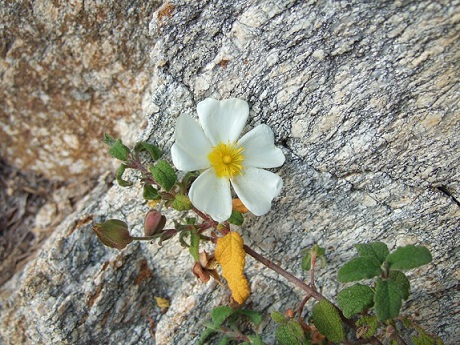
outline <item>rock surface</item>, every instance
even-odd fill
[[[142,105],[142,94],[149,82],[152,66],[148,53],[154,43],[148,35],[148,24],[160,1],[138,1],[135,6],[131,1],[104,1],[94,2],[58,0],[18,1],[8,1],[0,6],[0,93],[3,97],[0,101],[0,156],[16,167],[37,172],[48,178],[63,180],[73,177],[82,178],[95,177],[106,171],[111,163],[103,151],[103,144],[99,141],[104,131],[116,132],[127,140],[132,140],[134,134],[143,126]]]
[[[155,14],[150,26],[151,39],[157,42],[150,55],[154,64],[146,111],[148,125],[139,138],[154,141],[168,152],[172,142],[175,120],[182,113],[195,114],[196,103],[207,97],[223,98],[236,97],[248,100],[251,108],[249,128],[261,123],[270,124],[288,160],[278,172],[285,180],[285,187],[270,213],[263,217],[247,217],[241,231],[247,244],[300,277],[306,274],[300,270],[301,250],[316,243],[329,248],[327,269],[317,271],[317,285],[325,296],[334,296],[340,286],[336,283],[337,268],[352,256],[354,243],[382,240],[392,248],[410,243],[427,245],[433,255],[433,264],[411,271],[412,295],[404,310],[430,331],[442,337],[446,344],[457,344],[460,340],[457,287],[460,269],[458,250],[460,210],[460,173],[458,167],[460,147],[460,89],[458,64],[460,52],[460,2],[405,1],[351,4],[344,1],[227,1],[213,0],[196,2],[179,0],[163,5]],[[190,272],[192,264],[189,254],[174,241],[164,245],[134,244],[120,252],[102,247],[91,230],[91,222],[98,218],[119,218],[129,223],[134,234],[141,235],[143,215],[148,208],[141,200],[140,189],[113,187],[104,193],[103,183],[87,200],[83,209],[60,225],[35,262],[2,289],[0,338],[6,344],[25,343],[88,344],[92,343],[129,344],[194,344],[203,327],[202,323],[211,308],[228,300],[228,291],[213,284],[200,285]],[[296,306],[303,294],[283,279],[249,258],[246,271],[253,292],[248,306],[263,313]],[[267,317],[260,328],[267,343],[273,343],[274,326]],[[163,315],[154,302],[155,295],[171,300],[171,308]],[[156,340],[149,334],[150,320],[156,323]]]

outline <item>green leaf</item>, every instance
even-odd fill
[[[325,248],[321,247],[317,244],[315,244],[310,251],[311,251],[312,255],[318,256],[316,257],[323,256],[325,254],[326,250]]]
[[[113,157],[119,160],[123,161],[127,161],[130,153],[130,151],[128,147],[124,145],[120,139],[117,139],[114,144],[113,144],[109,150],[109,154]]]
[[[176,182],[176,174],[174,170],[167,161],[163,160],[159,160],[155,166],[150,166],[150,170],[156,182],[168,192]]]
[[[196,218],[194,217],[186,217],[185,220],[186,224],[191,225],[195,225],[196,223]]]
[[[150,154],[151,158],[155,161],[159,159],[162,155],[162,151],[155,145],[146,142],[140,141],[142,142],[139,142],[135,145],[134,150],[136,152],[146,151]]]
[[[410,283],[408,279],[404,273],[400,271],[390,271],[388,279],[394,281],[400,290],[402,295],[403,300],[407,300],[410,294]]]
[[[111,136],[107,133],[104,133],[104,137],[101,140],[102,142],[106,144],[110,147],[111,147],[115,144],[116,140],[115,138]]]
[[[362,312],[366,308],[370,308],[373,304],[374,294],[373,290],[369,287],[361,284],[356,284],[340,291],[337,296],[339,308],[342,310],[345,317],[349,318],[355,314]]]
[[[401,291],[396,283],[392,280],[383,280],[379,279],[376,288],[374,296],[374,300],[375,310],[378,320],[381,321],[392,319],[398,316],[402,303],[402,295]]]
[[[257,335],[249,335],[248,338],[250,342],[250,344],[257,345],[264,345],[263,341],[260,335],[256,334]]]
[[[161,199],[161,196],[159,195],[158,190],[151,185],[147,185],[146,183],[143,188],[143,198],[147,200],[157,200]]]
[[[190,210],[193,206],[190,200],[186,195],[180,194],[176,194],[173,201],[171,205],[175,210],[179,211],[183,211]]]
[[[351,260],[346,263],[339,269],[338,274],[338,278],[339,282],[346,282],[357,281],[374,277],[380,275],[382,272],[379,261],[373,257],[359,257]]]
[[[230,342],[230,338],[229,338],[226,336],[225,336],[219,341],[218,345],[226,345]]]
[[[235,225],[240,226],[242,225],[244,221],[244,217],[243,217],[242,213],[241,213],[237,211],[232,211],[230,218],[229,217],[228,222]]]
[[[288,323],[288,327],[289,327],[292,333],[301,344],[303,344],[304,343],[306,339],[305,334],[299,322],[294,320],[290,320]]]
[[[287,325],[283,325],[279,326],[276,332],[276,339],[278,344],[281,345],[302,345],[305,343],[301,340],[299,340],[293,332],[290,324],[285,324]]]
[[[312,259],[311,253],[309,250],[304,256],[302,259],[301,265],[302,269],[307,271],[311,270],[311,257]]]
[[[389,252],[388,248],[386,244],[382,242],[371,242],[373,243],[363,244],[356,244],[355,247],[361,257],[370,256],[375,258],[382,264],[385,260],[389,253]]]
[[[330,341],[339,343],[343,340],[345,335],[344,333],[342,321],[339,314],[337,310],[331,303],[326,300],[322,300],[316,303],[312,311],[312,315],[313,321],[316,327],[320,333],[327,337]]]
[[[421,327],[417,326],[414,327],[417,331],[418,335],[415,335],[411,337],[414,345],[444,345],[443,341],[439,338],[431,335],[425,332]]]
[[[190,248],[190,245],[186,242],[185,238],[189,236],[190,234],[190,232],[188,231],[181,231],[177,228],[175,229],[180,231],[179,236],[179,242],[182,247],[186,248]]]
[[[132,183],[125,180],[123,180],[122,176],[124,172],[127,167],[125,164],[121,164],[119,168],[117,169],[116,174],[117,183],[122,187],[132,186]]]
[[[193,181],[199,176],[199,172],[197,171],[193,171],[191,172],[187,172],[182,179],[182,184],[183,184],[185,189],[188,190],[188,189]]]
[[[249,320],[257,326],[262,322],[262,316],[259,312],[251,310],[244,309],[240,309],[238,313],[244,315],[249,318]]]
[[[199,260],[199,245],[200,235],[194,230],[190,232],[191,239],[190,237],[190,244],[189,251],[197,263]]]
[[[357,332],[357,337],[360,338],[369,338],[375,335],[379,325],[379,323],[376,316],[366,315],[365,315],[359,319],[355,322],[358,327]]]
[[[199,345],[203,345],[205,344],[205,340],[212,334],[216,332],[213,328],[210,328],[208,327],[201,333],[200,338],[198,344]]]
[[[421,335],[419,332],[419,335],[411,337],[414,344],[415,345],[436,345],[435,339],[427,335],[422,333]]]
[[[320,266],[324,267],[325,265],[325,260],[324,255],[326,251],[326,249],[319,246],[319,245],[315,244],[311,249],[307,251],[307,252],[302,259],[301,268],[308,271],[311,270],[311,261],[313,257],[316,258],[316,262],[320,260],[322,265]]]
[[[228,306],[219,306],[215,308],[214,308],[211,313],[211,317],[214,323],[215,328],[216,327],[220,327],[226,319],[234,313],[234,309]]]
[[[287,320],[285,316],[281,313],[277,311],[272,311],[271,313],[271,317],[276,323],[284,325],[287,324]]]
[[[422,246],[409,245],[407,246],[398,248],[388,256],[386,261],[388,262],[390,269],[410,269],[418,267],[428,263],[432,261],[432,257],[429,251],[426,247]]]

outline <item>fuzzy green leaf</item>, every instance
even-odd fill
[[[355,247],[361,257],[370,256],[376,258],[382,264],[385,260],[389,253],[389,252],[388,248],[386,244],[382,242],[371,242],[373,243],[361,244],[356,244]]]
[[[199,262],[199,245],[200,235],[195,231],[191,231],[190,234],[190,244],[189,251],[191,255],[192,255],[196,262]]]
[[[326,249],[319,246],[319,245],[315,244],[310,250],[308,250],[302,259],[301,265],[302,269],[307,271],[311,270],[311,263],[312,257],[314,257],[321,262],[321,266],[324,267],[325,265],[325,260],[324,255],[326,251]]]
[[[373,290],[369,287],[361,284],[356,284],[340,291],[337,296],[339,309],[341,309],[345,317],[349,318],[355,314],[359,313],[365,309],[372,307],[373,303],[374,294]]]
[[[281,345],[294,345],[299,344],[295,336],[291,331],[288,325],[282,325],[280,326],[279,326],[276,332],[276,339],[278,344]]]
[[[233,210],[229,219],[228,218],[228,222],[235,225],[240,226],[242,225],[244,221],[244,217],[243,217],[242,213],[241,213],[237,211]]]
[[[260,335],[256,334],[254,335],[249,335],[248,338],[250,342],[249,344],[256,345],[264,345],[263,341]]]
[[[312,256],[310,251],[308,251],[304,256],[302,259],[301,265],[302,269],[307,271],[311,270],[311,260]]]
[[[339,269],[338,274],[338,278],[339,282],[346,282],[357,281],[372,278],[381,274],[382,272],[379,261],[373,257],[359,257],[351,260],[346,263]]]
[[[120,139],[117,139],[113,144],[109,150],[109,154],[113,157],[119,160],[123,161],[127,161],[130,153],[130,149],[126,146],[124,145]]]
[[[125,164],[121,164],[119,168],[117,169],[116,173],[116,177],[117,183],[122,187],[132,186],[132,183],[123,179],[122,176],[124,172],[127,167]]]
[[[271,313],[271,317],[276,323],[284,325],[287,324],[287,320],[285,316],[281,313],[277,311],[272,311]]]
[[[146,151],[150,154],[151,158],[155,161],[159,159],[162,155],[162,151],[155,145],[146,142],[140,141],[142,142],[139,142],[135,145],[134,150],[136,152]]]
[[[360,338],[369,338],[375,335],[376,332],[378,328],[379,323],[376,316],[366,315],[364,315],[364,316],[357,320],[356,322],[356,326],[358,326],[357,333],[357,337]]]
[[[180,194],[176,194],[173,201],[171,205],[175,210],[179,211],[183,211],[190,210],[193,206],[190,200],[186,195]]]
[[[225,336],[219,341],[218,345],[225,345],[229,344],[230,340],[231,339]]]
[[[198,344],[199,345],[203,345],[205,344],[205,340],[212,334],[216,332],[212,327],[208,327],[201,333],[200,338]]]
[[[158,190],[151,185],[147,185],[146,183],[143,188],[143,198],[147,200],[157,200],[161,199],[161,196],[159,195]]]
[[[234,313],[234,309],[228,306],[219,306],[215,308],[214,308],[211,313],[211,317],[213,321],[215,327],[219,327],[223,324],[226,319]]]
[[[117,140],[113,137],[108,134],[109,133],[104,133],[104,137],[101,140],[102,142],[106,144],[110,147],[111,147],[115,144]]]
[[[331,303],[326,300],[322,300],[316,303],[312,311],[312,315],[313,321],[315,325],[319,332],[327,337],[330,341],[339,343],[343,340],[345,335],[341,318],[337,310]]]
[[[408,279],[404,273],[400,271],[390,271],[389,277],[388,278],[395,282],[401,292],[403,300],[407,300],[410,294],[410,283]]]
[[[304,343],[306,339],[304,332],[299,322],[294,320],[290,320],[288,323],[288,327],[289,327],[292,333],[297,339],[299,341],[302,343]]]
[[[150,167],[150,171],[157,183],[167,191],[169,191],[176,182],[176,174],[174,170],[167,161],[163,160],[159,160],[156,165]]]
[[[417,330],[418,334],[411,337],[414,345],[444,345],[443,341],[439,338],[431,335],[427,333],[420,327],[416,326],[415,329]]]
[[[374,299],[375,311],[379,321],[383,321],[388,319],[392,319],[398,316],[402,303],[402,293],[400,289],[396,283],[392,280],[383,280],[379,279],[375,290]]]
[[[244,309],[240,309],[242,310],[239,310],[239,314],[244,315],[253,323],[257,326],[262,322],[262,316],[259,312],[251,310]]]
[[[390,269],[410,269],[418,267],[431,262],[432,258],[431,254],[427,248],[423,246],[408,245],[404,247],[400,247],[390,254],[388,256],[386,260],[388,262]]]
[[[298,322],[291,320],[287,324],[279,326],[276,332],[276,340],[279,345],[303,345],[308,344],[304,334],[303,330]]]

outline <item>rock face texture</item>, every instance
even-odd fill
[[[103,145],[98,141],[107,127],[128,139],[132,138],[131,133],[138,131],[142,124],[142,94],[149,81],[152,66],[148,54],[154,43],[148,35],[148,24],[154,11],[159,5],[159,1],[138,1],[135,6],[131,1],[103,1],[95,3],[82,1],[50,0],[26,1],[8,1],[0,6],[0,92],[1,96],[0,107],[0,155],[12,165],[25,170],[32,170],[50,178],[63,180],[72,177],[85,178],[98,175],[107,170],[110,162],[102,151]]]
[[[151,83],[146,95],[145,115],[149,124],[138,138],[155,142],[167,152],[172,144],[175,120],[181,113],[195,114],[196,103],[207,97],[221,98],[238,97],[249,101],[251,109],[248,129],[262,122],[270,125],[287,158],[284,166],[277,171],[285,180],[284,190],[266,217],[247,216],[241,231],[246,243],[268,258],[300,277],[306,274],[300,270],[301,250],[317,243],[328,248],[326,269],[317,272],[317,286],[326,297],[334,297],[339,287],[336,278],[337,268],[354,255],[353,244],[381,240],[391,248],[409,243],[426,245],[433,253],[433,263],[411,272],[412,295],[404,312],[449,344],[460,343],[460,317],[457,311],[459,271],[460,172],[458,167],[460,148],[460,90],[458,61],[460,56],[460,3],[423,1],[372,2],[351,4],[347,1],[257,1],[239,0],[177,1],[163,5],[154,15],[150,25],[150,36],[156,43],[150,54],[153,66],[148,72]],[[80,211],[61,224],[33,263],[2,288],[0,339],[6,344],[89,344],[93,343],[128,344],[195,344],[208,313],[213,307],[228,300],[228,291],[213,284],[200,285],[191,273],[192,259],[174,240],[160,248],[157,244],[133,244],[120,252],[102,247],[91,230],[92,220],[118,218],[127,222],[135,235],[142,234],[142,218],[148,207],[143,204],[139,188],[112,187],[106,193],[102,185],[88,198]],[[253,293],[248,303],[249,307],[267,314],[259,330],[268,345],[274,342],[274,326],[267,316],[269,311],[295,307],[303,295],[280,277],[249,258],[246,271]],[[154,296],[170,299],[172,305],[164,315],[155,304]],[[149,332],[152,319],[157,327],[155,339]],[[169,219],[178,215],[168,210]]]

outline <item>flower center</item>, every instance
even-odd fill
[[[208,158],[212,167],[214,168],[215,172],[218,177],[232,178],[236,175],[240,174],[243,168],[242,163],[245,157],[242,153],[245,149],[241,147],[237,147],[237,145],[229,143],[227,144],[220,142],[217,146],[213,147],[212,151],[208,154]]]

